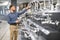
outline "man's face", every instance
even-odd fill
[[[14,5],[13,7],[12,5],[11,10],[15,11],[16,9]]]

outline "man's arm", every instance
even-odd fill
[[[17,14],[19,15],[24,14],[27,10],[28,9],[23,9],[22,11]]]
[[[24,14],[27,10],[31,8],[31,6],[27,6],[24,10],[17,14],[19,15]]]

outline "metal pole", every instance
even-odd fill
[[[39,3],[40,5],[40,10],[41,8],[41,3]]]
[[[3,8],[3,15],[5,15],[4,6]]]
[[[59,0],[57,0],[57,3],[59,3]]]
[[[16,8],[17,6],[17,0],[11,0],[11,4],[15,6]]]
[[[11,0],[11,4],[15,6],[17,6],[17,0]]]
[[[44,10],[46,7],[45,0],[44,1]]]
[[[37,6],[35,1],[35,12],[36,10],[36,6]]]
[[[53,0],[52,1],[52,6],[53,4]]]
[[[53,0],[52,1],[51,8],[52,12],[54,10],[53,1]]]
[[[51,1],[49,0],[49,8],[51,11]]]

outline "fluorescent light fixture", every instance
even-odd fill
[[[6,1],[2,3],[0,3],[0,6],[5,6],[9,4],[9,3],[10,2]]]

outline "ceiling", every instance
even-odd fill
[[[37,1],[44,1],[42,0],[17,0],[17,3],[22,3],[26,2]],[[1,1],[10,1],[11,3],[11,0],[0,0]],[[54,0],[54,2],[56,1],[58,0]],[[45,0],[48,1],[50,0]]]

